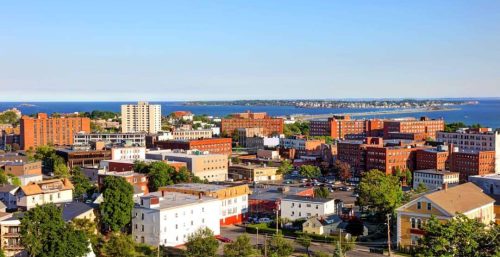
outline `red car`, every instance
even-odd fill
[[[214,237],[216,238],[216,239],[224,243],[231,243],[232,241],[231,239],[224,237],[220,235],[218,235]]]

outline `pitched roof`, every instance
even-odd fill
[[[66,203],[61,205],[63,211],[62,215],[64,220],[67,222],[74,219],[74,218],[95,208],[92,205],[80,202],[69,202],[71,203]]]
[[[70,180],[66,178],[62,179],[54,179],[41,181],[33,182],[30,183],[25,186],[21,187],[21,189],[24,193],[26,195],[33,195],[45,193],[42,187],[45,185],[55,183],[53,184],[62,183],[62,187],[57,189],[58,188],[51,188],[51,191],[52,190],[56,189],[61,191],[64,190],[72,190],[74,187]]]
[[[0,192],[4,193],[6,192],[10,192],[15,189],[19,187],[18,186],[7,184],[2,184],[4,185],[0,185]]]
[[[424,195],[411,202],[417,201],[422,198],[426,198],[445,211],[452,215],[459,213],[466,213],[472,210],[494,202],[496,201],[489,196],[483,193],[482,189],[471,182],[463,184],[443,190],[435,191]],[[408,203],[397,210],[404,210],[411,203]]]

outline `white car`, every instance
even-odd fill
[[[267,218],[260,218],[259,220],[258,218],[258,223],[267,223],[271,222],[271,219]]]

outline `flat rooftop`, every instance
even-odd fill
[[[488,174],[484,175],[478,175],[470,176],[470,178],[481,179],[496,180],[500,181],[500,174]]]
[[[196,191],[202,191],[206,192],[215,191],[227,188],[233,186],[237,186],[241,184],[211,184],[191,183],[179,183],[181,184],[176,184],[163,187],[164,188],[169,188],[180,189]]]
[[[453,175],[460,174],[457,172],[451,172],[447,170],[439,170],[431,169],[428,169],[424,170],[415,170],[414,173],[416,172],[419,173],[433,174],[446,175]]]
[[[289,186],[289,190],[284,192],[282,190],[281,191],[279,186],[272,186],[264,188],[255,187],[251,189],[252,193],[249,197],[249,199],[256,200],[268,200],[275,201],[289,195],[295,195],[309,189],[310,188],[290,187]]]
[[[214,201],[218,201],[218,199],[212,197],[204,196],[193,195],[174,192],[165,192],[163,196],[161,192],[152,192],[141,198],[145,198],[158,197],[159,199],[159,209],[163,210],[166,209],[171,209],[187,205],[192,205],[201,203]],[[136,204],[136,207],[141,208],[146,208],[144,207]]]
[[[169,150],[152,150],[154,151],[150,151],[146,152],[146,155],[155,155],[170,156],[174,157],[193,158],[198,158],[216,156],[227,156],[223,154],[212,154],[204,153],[200,151],[182,152],[176,152]]]
[[[296,201],[304,202],[319,203],[325,203],[327,202],[334,201],[334,199],[322,198],[315,198],[304,196],[292,195],[288,195],[283,198],[283,200]]]

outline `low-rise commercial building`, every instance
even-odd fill
[[[68,167],[72,169],[77,166],[81,167],[86,166],[97,167],[102,160],[108,160],[112,158],[111,151],[106,149],[104,150],[100,150],[80,149],[74,148],[72,149],[57,149],[56,154],[62,157],[65,161]]]
[[[496,219],[493,205],[495,200],[483,193],[481,189],[472,183],[468,183],[438,191],[428,193],[415,199],[400,207],[396,210],[397,216],[397,244],[401,247],[410,247],[418,245],[418,240],[424,235],[423,224],[433,216],[444,222],[454,218],[459,213],[464,215],[471,219],[475,219],[485,224],[488,224]]]
[[[221,206],[217,212],[220,219],[220,225],[222,226],[241,223],[242,221],[246,220],[248,213],[248,196],[251,192],[247,184],[206,184],[184,183],[178,184],[159,188],[159,191],[167,193],[170,192],[174,192],[199,196],[201,195],[215,198],[221,200]]]
[[[3,168],[7,174],[11,174],[16,176],[33,175],[41,175],[42,173],[42,162],[40,161],[35,161],[31,162],[8,162],[3,165]],[[0,165],[0,169],[2,167],[1,163]]]
[[[451,186],[458,185],[459,181],[459,173],[432,169],[426,170],[415,170],[413,173],[413,187],[414,189],[418,188],[419,184],[423,184],[428,190],[433,190],[443,188],[443,186]]]
[[[249,197],[249,214],[253,216],[273,216],[281,203],[281,199],[289,195],[295,195],[309,197],[314,197],[314,192],[313,187],[309,188],[282,186],[257,185],[252,189],[252,193]]]
[[[302,219],[306,219],[312,217],[317,217],[324,216],[336,213],[336,205],[334,199],[318,198],[307,197],[301,196],[290,195],[284,197],[281,201],[281,218],[287,218],[291,220]]]
[[[156,142],[156,147],[163,149],[169,149],[174,150],[178,149],[183,150],[193,150],[206,151],[212,154],[222,154],[231,155],[232,151],[232,138],[210,138],[208,139],[202,139],[190,140],[186,141],[184,140],[174,140],[160,141]]]
[[[137,243],[142,243],[157,247],[158,245],[167,246],[179,246],[185,244],[191,234],[202,228],[209,228],[216,235],[220,235],[220,225],[219,221],[220,217],[221,201],[212,197],[185,194],[179,193],[162,191],[164,192],[155,192],[140,198],[140,204],[136,204],[132,212],[132,236]]]
[[[111,159],[114,160],[130,160],[145,159],[146,148],[144,147],[115,147],[111,148]]]
[[[186,163],[188,169],[196,176],[202,179],[206,179],[209,181],[224,181],[227,179],[228,169],[228,156],[224,154],[210,154],[206,152],[194,151],[183,151],[161,150],[149,151],[146,155],[147,159],[161,160],[176,161]]]
[[[283,178],[281,174],[278,174],[278,167],[271,167],[263,165],[253,165],[249,163],[247,164],[234,164],[229,167],[228,175],[229,179],[233,179],[235,181],[244,180],[254,182],[281,180]]]
[[[123,144],[138,146],[146,146],[146,133],[76,133],[74,136],[74,145],[89,145],[93,142],[104,142],[106,145]]]

